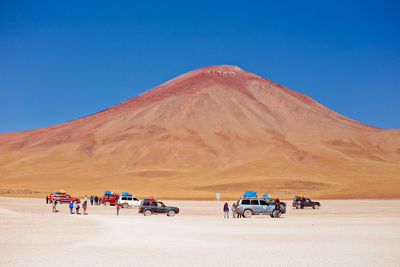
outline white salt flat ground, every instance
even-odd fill
[[[192,266],[396,266],[400,266],[400,200],[331,200],[321,201],[323,207],[319,210],[296,210],[289,207],[283,218],[273,219],[268,216],[255,216],[249,219],[223,219],[222,206],[224,202],[202,201],[163,201],[167,204],[179,206],[182,213],[172,218],[162,215],[147,217],[138,214],[136,209],[121,209],[120,216],[116,216],[114,207],[88,206],[89,215],[69,215],[68,205],[61,205],[59,214],[52,214],[50,205],[45,205],[43,199],[13,198],[0,198],[0,266]]]

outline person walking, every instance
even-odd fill
[[[86,211],[88,202],[86,196],[85,199],[82,205],[83,211],[83,215],[87,215]]]
[[[73,212],[73,208],[74,206],[72,200],[69,205],[70,210],[70,214],[75,214]]]
[[[46,195],[46,204],[50,203],[49,202],[49,197],[50,196]]]
[[[224,210],[224,218],[229,218],[229,207],[227,201],[224,205],[223,212]]]
[[[93,206],[93,204],[94,198],[92,194],[90,198],[91,206]]]
[[[305,200],[303,196],[300,201],[300,209],[304,209],[304,206]]]
[[[52,205],[52,212],[55,213],[59,211],[56,209],[57,203],[55,200]]]
[[[76,215],[77,215],[81,214],[79,212],[80,206],[78,202],[76,202],[75,207],[76,211]]]
[[[98,205],[98,198],[97,194],[94,198],[95,204],[96,205]]]
[[[236,207],[237,207],[236,203],[233,203],[232,208],[233,218],[236,218]]]
[[[119,216],[119,214],[120,206],[118,202],[116,205],[116,215]]]

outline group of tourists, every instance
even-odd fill
[[[237,212],[237,204],[234,202],[232,205],[231,209],[232,211],[232,217],[235,218],[243,218],[242,214],[238,213]],[[224,213],[224,218],[229,218],[229,204],[226,202],[224,205],[223,209]]]
[[[92,206],[95,205],[101,205],[102,201],[102,197],[101,196],[97,196],[91,195],[90,198],[90,202]]]
[[[83,214],[84,215],[88,215],[87,210],[88,202],[89,200],[92,206],[95,205],[101,205],[101,202],[102,198],[97,196],[95,196],[91,195],[88,201],[88,198],[86,195],[82,203],[82,207],[83,213],[80,213],[81,204],[77,201],[70,201],[69,205],[68,206],[70,210],[70,214],[74,214],[79,215]],[[57,210],[57,207],[58,203],[62,203],[58,201],[52,201],[52,199],[47,195],[45,199],[46,203],[47,204],[51,204],[52,208],[52,212],[55,213],[59,212],[59,210]],[[118,216],[121,207],[119,203],[116,203],[116,215]]]
[[[79,215],[82,213],[79,213],[80,207],[80,205],[77,201],[75,204],[71,201],[69,204],[70,212],[70,214],[74,214],[74,211],[73,213],[74,207],[76,212],[75,214],[77,215]],[[88,200],[86,195],[82,204],[83,214],[84,215],[88,215],[87,211],[86,213],[87,208]]]

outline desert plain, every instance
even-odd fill
[[[164,203],[180,207],[180,213],[173,218],[162,215],[142,216],[137,209],[122,209],[117,217],[115,207],[97,206],[88,206],[88,215],[70,215],[67,204],[58,205],[59,213],[52,213],[50,205],[45,204],[44,199],[32,198],[14,198],[0,197],[0,266],[207,266],[400,266],[400,200],[323,200],[319,210],[308,209],[300,210],[292,209],[288,200],[287,214],[277,220],[266,216],[254,216],[248,219],[224,219],[222,211],[223,201],[195,201],[169,200]]]

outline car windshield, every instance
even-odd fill
[[[160,202],[158,202],[158,206],[163,207],[165,207],[164,203]]]

